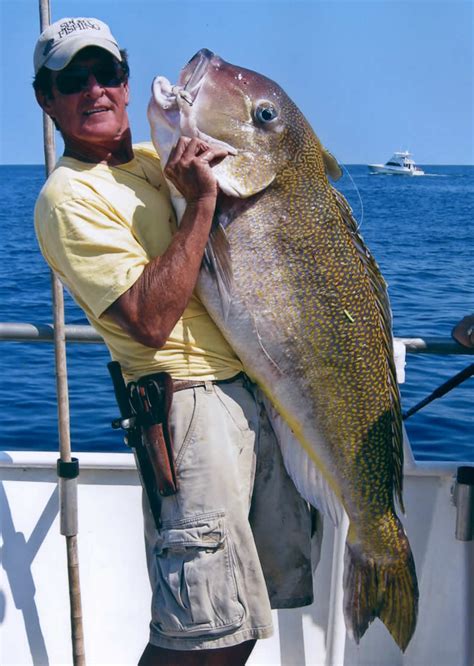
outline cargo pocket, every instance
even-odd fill
[[[239,627],[243,622],[245,611],[239,598],[233,545],[225,529],[224,513],[201,514],[190,520],[165,524],[159,534],[156,555],[158,586],[154,596],[153,607],[154,626],[164,635],[177,637],[218,636]]]

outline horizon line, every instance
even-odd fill
[[[417,162],[417,166],[423,166],[427,167],[432,166],[474,166],[474,162],[468,163],[453,163],[449,162],[437,163],[425,163]],[[10,163],[4,162],[0,163],[0,167],[7,166],[35,166],[42,167],[46,165],[43,163],[29,163],[31,162],[23,163]],[[362,162],[347,162],[338,160],[338,164],[345,166],[368,166],[370,163]]]

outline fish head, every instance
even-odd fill
[[[300,111],[278,84],[258,73],[229,63],[207,49],[201,49],[182,70],[177,84],[173,85],[164,77],[156,77],[152,86],[152,95],[148,110],[153,142],[164,163],[179,136],[197,137],[211,144],[222,146],[229,152],[228,156],[213,169],[221,189],[230,196],[242,198],[251,196],[267,188],[294,158],[309,135],[313,141],[317,139]]]

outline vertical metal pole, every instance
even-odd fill
[[[347,515],[345,511],[338,527],[334,529],[334,538],[332,568],[330,590],[329,614],[326,647],[327,648],[325,666],[343,666],[344,662],[346,631],[343,609],[343,583],[344,561],[345,545],[349,523]]]
[[[54,319],[54,330],[56,383],[58,410],[58,422],[60,449],[60,458],[58,462],[60,499],[60,511],[61,533],[66,537],[71,623],[73,662],[74,666],[85,666],[85,658],[80,584],[77,539],[77,479],[78,469],[77,460],[71,458],[68,386],[65,337],[64,300],[63,288],[57,276],[51,272]],[[48,177],[52,171],[56,160],[53,121],[43,112],[44,147],[46,171]],[[50,24],[50,0],[39,0],[40,22],[40,33]]]

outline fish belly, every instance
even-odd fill
[[[198,294],[205,307],[240,359],[247,374],[258,385],[265,395],[267,412],[278,438],[286,468],[301,495],[311,504],[330,517],[334,524],[339,524],[344,509],[341,503],[341,491],[339,487],[330,444],[324,434],[318,428],[318,423],[314,416],[315,407],[311,402],[312,395],[304,389],[304,385],[296,375],[294,359],[295,350],[292,342],[285,334],[285,326],[275,310],[265,312],[253,311],[249,305],[248,294],[242,295],[236,290],[232,292],[231,306],[225,315],[214,278],[206,271],[202,271],[198,283]]]
[[[379,412],[387,409],[387,387],[381,375],[386,371],[375,348],[377,321],[364,322],[364,328],[371,331],[372,338],[365,354],[350,348],[361,334],[357,322],[351,323],[343,312],[345,308],[337,294],[328,299],[324,278],[304,266],[287,270],[286,266],[294,261],[271,246],[264,231],[259,234],[258,219],[270,219],[265,211],[254,212],[232,222],[228,231],[233,277],[229,306],[225,309],[214,275],[205,269],[201,271],[198,286],[199,296],[211,316],[242,362],[247,373],[261,388],[274,408],[275,431],[287,431],[284,441],[292,444],[282,448],[289,472],[301,494],[316,507],[326,509],[325,498],[330,490],[343,501],[348,512],[354,514],[351,504],[360,504],[356,498],[352,502],[353,488],[346,484],[348,466],[357,453],[357,439]],[[374,318],[373,308],[364,305],[365,312],[359,314],[360,321]],[[378,395],[373,391],[374,369],[379,377]],[[324,494],[315,476],[325,479]],[[293,285],[293,274],[297,275],[302,285]],[[341,513],[332,508],[329,513],[333,519]],[[356,387],[356,393],[351,394],[350,383]],[[358,352],[360,358],[355,364],[353,358]],[[275,424],[281,418],[284,425]]]

